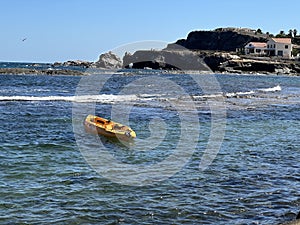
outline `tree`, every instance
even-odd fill
[[[262,34],[262,31],[259,27],[256,32],[258,34]]]
[[[290,29],[288,35],[288,37],[292,38],[293,36],[293,31],[294,30]]]
[[[275,36],[269,32],[266,32],[266,34],[267,36],[272,38],[273,37]]]
[[[297,30],[295,29],[294,28],[293,33],[294,37],[298,36],[297,35]]]
[[[282,38],[286,37],[285,32],[284,31],[280,31],[280,33],[276,35],[276,38]]]

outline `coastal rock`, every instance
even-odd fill
[[[64,66],[64,67],[73,66],[79,67],[88,68],[92,65],[92,62],[85,61],[79,60],[70,60],[68,61],[60,63],[62,62],[56,62],[52,65],[55,67]]]
[[[75,70],[61,69],[37,69],[19,68],[0,68],[0,74],[19,75],[31,74],[34,75],[85,75],[85,73],[80,71]]]
[[[123,58],[123,67],[128,68],[144,69],[147,68],[165,70],[191,70],[206,71],[210,71],[209,67],[204,63],[202,58],[198,56],[196,52],[185,50],[140,50],[132,54],[126,54]]]
[[[252,73],[273,74],[292,74],[296,75],[299,74],[300,70],[300,64],[295,63],[292,61],[275,60],[267,59],[253,59],[242,58],[238,59],[233,59],[220,63],[220,65],[215,68],[214,69],[215,72],[220,71],[220,72],[237,73]]]
[[[294,73],[300,74],[300,62],[296,63],[292,63],[291,65],[291,68]]]
[[[102,54],[99,56],[99,60],[98,61],[94,63],[94,65],[96,68],[111,69],[118,69],[122,68],[122,61],[117,55],[110,51],[110,52]]]
[[[126,52],[123,61],[117,56],[111,52],[100,55],[99,60],[93,64],[94,67],[106,69],[118,69],[122,68],[145,69],[150,69],[172,71],[176,72],[180,70],[192,70],[197,71],[235,73],[246,73],[253,74],[257,73],[266,74],[287,74],[300,75],[300,60],[283,60],[277,57],[267,57],[247,56],[243,55],[243,48],[249,41],[258,42],[266,42],[268,39],[268,35],[259,33],[252,29],[244,28],[219,28],[211,31],[194,31],[189,33],[186,39],[181,39],[172,44],[168,44],[166,48],[162,50],[139,50],[131,54]]]
[[[223,53],[215,52],[213,53],[201,53],[202,55],[204,54],[204,62],[214,71],[224,71],[224,66],[228,66],[228,63],[232,60],[236,59],[240,59],[240,57],[239,56],[228,53]]]
[[[178,45],[182,46],[188,49],[195,50],[203,50],[226,51],[236,51],[236,49],[243,48],[247,43],[251,41],[256,42],[266,42],[268,37],[267,35],[262,34],[258,34],[253,31],[249,29],[243,28],[221,28],[211,31],[193,31],[189,33],[186,39],[181,39],[175,42],[175,44],[169,44],[167,48],[172,49],[177,48]]]
[[[76,60],[74,61],[68,61],[63,64],[66,66],[79,66],[87,68],[91,66],[92,64],[92,62],[84,61],[80,60]]]
[[[277,68],[275,69],[275,73],[280,74],[290,74],[291,73],[291,69],[287,67],[282,67],[284,68]]]

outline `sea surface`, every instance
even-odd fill
[[[0,75],[0,224],[277,224],[294,219],[300,210],[300,112],[300,78],[277,75],[215,75],[163,74],[155,73],[151,75],[140,72],[136,74],[98,74],[89,78],[76,76]],[[137,132],[137,139],[129,144],[86,133],[82,122],[89,112],[130,125]],[[207,167],[200,167],[204,160]],[[202,83],[196,82],[200,75]],[[213,156],[205,161],[204,156]],[[176,155],[177,148],[180,153]]]

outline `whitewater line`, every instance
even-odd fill
[[[0,101],[56,101],[77,102],[109,102],[107,103],[113,102],[132,101],[137,100],[137,96],[133,95],[83,95],[79,96],[0,96]]]
[[[238,96],[249,95],[257,93],[266,92],[277,92],[282,90],[281,86],[279,85],[277,85],[277,86],[269,88],[265,88],[254,90],[247,91],[243,92],[239,92],[225,93],[214,94],[208,95],[194,96],[192,97],[196,99],[199,98],[210,98],[225,97],[230,98]]]
[[[103,94],[101,95],[91,95],[69,96],[0,96],[0,101],[57,101],[74,102],[83,103],[96,102],[107,103],[139,101],[167,100],[173,99],[175,96],[166,95],[164,96],[160,94],[137,94],[121,95]],[[201,99],[212,98],[225,97],[230,98],[238,96],[247,95],[263,92],[274,92],[281,91],[281,87],[278,85],[271,88],[267,88],[254,90],[243,92],[222,93],[210,94],[210,95],[190,96],[194,99]]]

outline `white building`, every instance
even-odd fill
[[[267,43],[267,49],[266,49],[268,57],[269,56],[279,56],[285,58],[289,58],[289,60],[292,56],[292,47],[291,38],[270,38],[268,42]]]
[[[266,54],[267,44],[268,43],[260,42],[249,42],[245,47],[245,54],[251,54],[260,55],[264,55]]]

